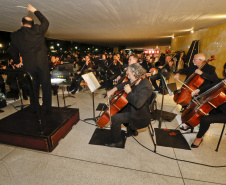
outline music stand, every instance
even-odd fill
[[[87,84],[89,88],[92,93],[93,107],[93,118],[87,118],[83,120],[92,120],[96,122],[95,111],[94,97],[94,93],[100,86],[100,85],[98,81],[92,72],[82,75],[82,77]]]
[[[69,86],[70,84],[69,74],[69,70],[67,69],[57,70],[59,69],[55,69],[52,71],[51,78],[51,85],[56,86],[61,86],[63,87],[62,90],[64,103],[64,107],[68,107],[72,105],[70,105],[66,106],[65,98],[67,97],[64,96],[64,86]],[[59,101],[58,92],[57,94],[57,98],[58,108],[59,106]]]
[[[172,91],[168,88],[165,78],[162,73],[161,75],[160,73],[161,79],[160,78],[162,85],[162,89],[160,90],[162,93],[162,100],[160,113],[159,124],[159,128],[161,128],[162,122],[162,114],[163,108],[164,96],[165,92],[163,91],[167,90],[168,91],[170,96],[174,95],[173,94]]]

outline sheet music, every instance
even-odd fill
[[[100,85],[94,74],[92,72],[82,75],[82,77],[85,81],[86,83],[87,81],[87,84],[91,92],[93,92],[100,87]]]

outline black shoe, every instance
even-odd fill
[[[183,112],[185,109],[185,107],[182,107],[180,111],[180,113],[184,113]]]
[[[158,90],[160,89],[156,88],[152,91],[160,91]]]
[[[105,146],[112,147],[122,147],[123,145],[123,141],[120,141],[116,143],[106,143]]]
[[[135,136],[139,135],[138,134],[138,132],[136,131],[129,131],[126,133],[126,137]]]
[[[78,89],[73,89],[71,92],[71,94],[75,94],[77,90]]]
[[[53,94],[54,96],[58,94],[58,91],[53,91]]]
[[[200,143],[199,144],[199,145],[194,145],[192,142],[191,148],[198,148],[200,146],[201,142],[202,144],[203,138]]]
[[[27,95],[23,94],[23,98],[24,100],[28,100],[28,99]]]
[[[194,128],[192,127],[183,128],[185,127],[183,126],[179,128],[182,129],[180,130],[186,131],[190,129],[191,129],[191,133],[193,133]]]

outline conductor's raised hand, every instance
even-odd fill
[[[31,11],[33,14],[36,10],[37,12],[37,9],[31,5],[29,3],[27,6],[27,10]]]

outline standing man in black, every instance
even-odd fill
[[[34,13],[39,20],[41,24],[39,25],[34,23],[33,19],[29,17],[23,17],[22,22],[22,26],[18,31],[11,33],[11,42],[10,46],[9,51],[15,63],[18,64],[20,63],[19,58],[19,54],[23,59],[23,64],[24,62],[23,68],[28,71],[32,75],[34,84],[35,97],[31,97],[31,106],[33,111],[37,110],[39,104],[38,100],[39,96],[39,90],[40,84],[42,85],[43,99],[42,110],[46,111],[51,109],[51,104],[52,100],[51,93],[51,87],[50,74],[48,66],[47,48],[46,47],[44,35],[49,27],[49,23],[47,19],[38,11],[32,5],[28,4],[27,8],[30,12]]]

